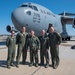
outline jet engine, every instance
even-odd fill
[[[74,18],[72,26],[73,26],[74,29],[75,27],[75,18]]]
[[[9,24],[6,28],[7,31],[10,32],[13,30],[16,32],[18,32],[18,30],[16,30],[13,26],[12,28]]]

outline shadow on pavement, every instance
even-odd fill
[[[25,65],[29,65],[31,63],[27,61],[26,62],[22,64],[22,62],[20,62],[20,64]]]
[[[7,67],[7,61],[5,60],[0,60],[0,67],[8,68]]]
[[[7,60],[0,60],[0,67],[7,68]],[[25,64],[21,64],[23,63],[21,61],[19,65],[22,65],[20,64],[25,65],[29,65],[30,64],[27,60]],[[14,61],[14,65],[16,66],[16,61]]]

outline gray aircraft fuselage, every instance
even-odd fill
[[[31,32],[29,31],[34,30],[35,31],[35,35],[40,36],[41,34],[41,30],[43,30],[47,31],[50,23],[51,24],[52,24],[56,32],[60,33],[62,37],[62,40],[70,40],[71,36],[68,35],[66,29],[66,24],[71,25],[72,23],[72,27],[75,28],[75,18],[69,16],[75,16],[75,13],[69,13],[65,12],[58,14],[60,15],[55,14],[48,9],[44,7],[41,5],[35,3],[29,2],[25,3],[23,3],[20,7],[16,8],[12,13],[11,18],[14,25],[17,30],[21,31],[21,27],[24,26],[26,27],[27,32]],[[9,32],[14,28],[10,28],[12,27],[8,25],[7,27],[7,31]]]
[[[22,26],[25,26],[27,30],[27,32],[30,32],[30,30],[34,30],[36,35],[38,36],[41,35],[41,30],[44,30],[42,29],[47,30],[48,29],[49,23],[53,24],[54,27],[56,32],[61,33],[62,33],[62,29],[61,16],[59,15],[57,15],[53,13],[48,9],[40,5],[33,3],[23,3],[23,4],[12,12],[12,18],[11,16],[12,20],[12,21],[16,29],[18,29],[20,31]]]

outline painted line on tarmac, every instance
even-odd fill
[[[4,48],[0,48],[0,50],[8,48],[6,47],[2,47]]]
[[[40,66],[39,68],[34,71],[31,75],[33,75],[42,67]]]

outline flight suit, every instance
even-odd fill
[[[46,65],[49,65],[49,54],[47,50],[49,49],[49,42],[47,41],[49,41],[48,37],[44,36],[40,36],[40,56],[42,66],[44,63],[44,55],[46,59]]]
[[[53,33],[49,33],[48,37],[49,35],[49,39],[50,51],[51,55],[52,63],[53,68],[57,67],[59,64],[59,60],[60,62],[59,57],[59,45],[61,42],[61,37],[58,33],[54,32]]]
[[[16,42],[15,36],[13,39],[12,36],[9,36],[6,41],[6,45],[8,48],[8,53],[7,62],[7,66],[9,66],[13,63],[15,56],[15,48],[16,50],[15,46]]]
[[[17,34],[16,39],[16,43],[18,44],[18,48],[17,52],[16,61],[17,65],[19,65],[19,63],[21,55],[22,53],[22,64],[24,64],[26,60],[27,54],[26,43],[27,37],[27,33],[24,33],[24,34],[21,32]]]
[[[39,39],[35,36],[31,37],[30,35],[30,39],[29,37],[27,44],[30,48],[30,65],[31,67],[34,63],[34,58],[35,60],[35,65],[37,68],[38,64],[38,49],[40,49],[40,43]]]

